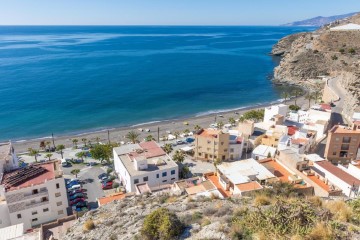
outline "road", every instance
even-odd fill
[[[328,85],[331,90],[339,97],[339,101],[338,101],[334,103],[336,106],[332,108],[333,113],[332,116],[331,122],[331,126],[335,124],[345,124],[344,120],[342,116],[342,112],[344,104],[344,100],[347,93],[344,88],[340,85],[340,79],[337,77],[333,78],[330,78],[328,81]]]

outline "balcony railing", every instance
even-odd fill
[[[18,194],[8,195],[7,197],[7,201],[12,203],[26,200],[34,198],[48,195],[48,191],[49,190],[45,189],[40,191],[39,192],[34,194],[34,193],[21,194],[17,193]]]

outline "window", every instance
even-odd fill
[[[171,175],[173,175],[177,172],[175,170],[171,170]]]
[[[61,195],[61,193],[59,192],[57,193],[55,193],[55,197],[60,197]]]
[[[232,149],[231,147],[230,152],[233,153],[234,151],[233,147]]]
[[[138,184],[139,183],[139,179],[134,179],[134,184]]]
[[[38,194],[38,189],[35,189],[31,192],[34,194]]]
[[[221,142],[221,145],[224,145],[224,142]]]
[[[167,172],[163,172],[162,175],[162,177],[166,177],[167,176]]]
[[[37,211],[33,211],[32,214],[32,215],[36,215],[37,213]]]
[[[222,158],[222,160],[225,160],[225,155],[223,155]]]
[[[43,209],[43,212],[48,212],[49,210],[50,209],[47,208]]]
[[[144,177],[143,176],[143,180],[144,182],[148,181],[148,176]]]
[[[342,144],[341,146],[341,150],[349,150],[349,144]]]
[[[42,197],[41,199],[41,203],[42,202],[48,201],[47,197]]]
[[[61,206],[62,204],[61,200],[60,202],[55,203],[57,204],[57,206]]]
[[[163,180],[162,182],[167,182],[167,180]]]
[[[203,153],[198,153],[199,156],[203,155],[201,154]]]
[[[56,183],[56,188],[59,189],[60,188],[60,184],[58,183]]]
[[[17,218],[20,219],[22,218],[22,215],[21,214],[17,214]]]
[[[172,181],[176,179],[175,178],[171,178]]]
[[[159,178],[159,174],[156,174],[156,178]]]
[[[64,211],[63,210],[59,210],[58,213],[58,215],[60,215],[64,214]]]
[[[37,220],[39,219],[36,218],[32,219],[32,222],[39,221]]]
[[[343,137],[343,143],[350,143],[351,141],[351,137]]]
[[[224,152],[227,152],[228,150],[229,149],[224,149]]]
[[[336,154],[336,152],[333,152],[334,157]]]

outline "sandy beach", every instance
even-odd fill
[[[120,141],[128,142],[125,136],[129,131],[133,130],[137,131],[140,135],[138,139],[141,141],[147,136],[152,135],[156,140],[158,136],[158,126],[160,129],[159,137],[166,136],[168,135],[166,131],[176,132],[175,131],[183,132],[186,128],[193,132],[195,126],[198,125],[201,127],[206,128],[211,124],[215,122],[215,117],[217,118],[217,122],[221,121],[226,124],[230,117],[237,119],[245,112],[254,109],[259,109],[280,103],[275,101],[273,102],[244,108],[234,109],[230,111],[220,112],[201,116],[197,116],[182,119],[162,121],[154,123],[145,124],[125,127],[109,129],[110,133],[110,142],[122,142]],[[72,147],[72,139],[76,138],[80,142],[77,144],[82,144],[81,139],[84,138],[93,142],[98,137],[101,142],[108,142],[108,130],[106,129],[101,131],[71,135],[56,136],[54,132],[55,145],[63,144],[67,147]],[[40,143],[42,141],[51,141],[51,138],[42,139],[36,138],[38,139],[22,140],[24,141],[13,142],[13,144],[17,153],[24,153],[30,148],[39,149]],[[308,100],[305,100],[304,97],[299,97],[297,101],[297,105],[307,108],[308,104]],[[139,128],[151,130],[149,132],[139,132]],[[295,99],[292,99],[287,101],[288,104],[293,104]],[[185,126],[184,121],[189,124]]]

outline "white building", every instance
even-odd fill
[[[19,164],[19,162],[11,142],[4,144],[0,144],[0,175],[5,171],[9,171],[17,168]]]
[[[24,230],[30,229],[41,224],[56,220],[63,217],[67,216],[67,211],[68,203],[65,185],[65,182],[62,176],[62,171],[60,165],[60,161],[45,162],[47,163],[33,164],[24,168],[13,170],[3,172],[1,177],[0,194],[0,228],[23,223],[24,225]]]
[[[161,185],[170,184],[178,180],[178,165],[160,148],[156,142],[153,141],[149,142],[144,142],[137,144],[124,145],[113,149],[115,170],[118,175],[120,180],[125,187],[127,192],[136,192],[136,185],[146,183],[150,189],[153,188],[160,187]]]
[[[241,159],[244,147],[244,137],[240,137],[240,133],[241,134],[238,130],[229,130],[229,159],[232,160],[237,160]]]
[[[253,150],[252,154],[252,158],[256,160],[259,160],[267,158],[270,156],[270,157],[274,157],[276,152],[276,148],[270,146],[264,145],[259,145]]]
[[[350,23],[348,24],[339,26],[331,28],[330,27],[330,31],[360,31],[360,25],[352,23]]]
[[[351,175],[359,180],[360,180],[360,160],[356,160],[358,161],[351,161],[351,163],[350,163],[346,166],[338,165],[339,167]]]
[[[350,198],[357,197],[359,193],[360,180],[354,177],[348,173],[336,166],[330,162],[325,160],[321,161],[314,162],[312,170],[314,170],[315,174],[328,185],[332,184],[342,190],[343,194]]]
[[[280,105],[276,105],[268,107],[265,108],[264,117],[264,122],[268,122],[272,120],[275,115],[279,115],[279,114],[285,117],[286,115],[287,117],[288,109],[288,105],[282,104],[278,104]]]
[[[305,123],[308,118],[309,114],[309,112],[308,111],[298,110],[297,112],[295,111],[290,111],[287,118],[288,120],[297,122],[301,123]]]

